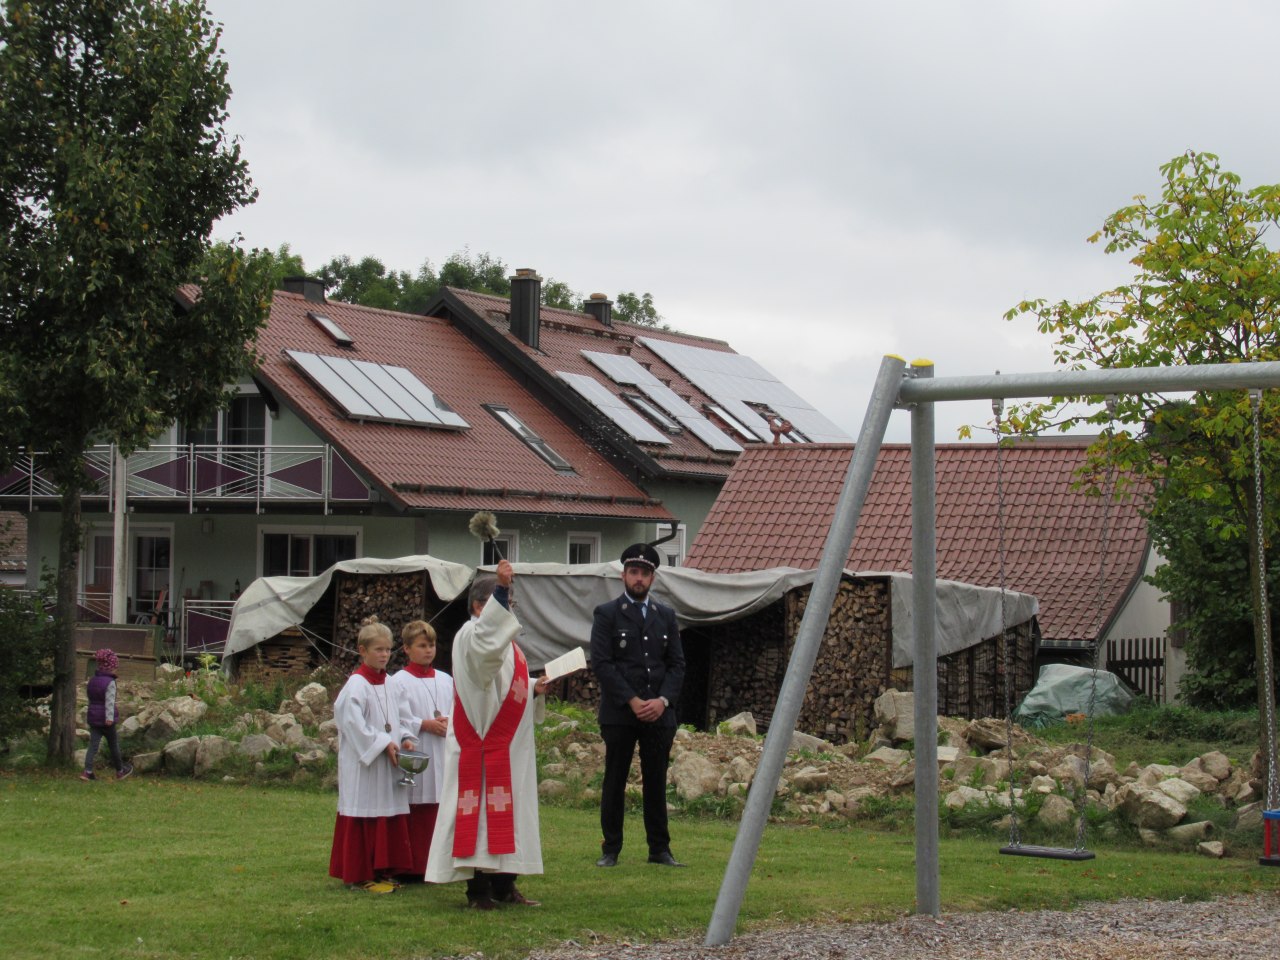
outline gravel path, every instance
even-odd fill
[[[1280,892],[1195,902],[1130,900],[1085,904],[1072,911],[1009,911],[944,915],[940,920],[915,915],[891,922],[792,927],[739,936],[723,947],[707,948],[698,939],[639,945],[571,945],[530,954],[529,960],[770,960],[1012,960],[1274,960],[1280,956]]]

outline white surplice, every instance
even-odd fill
[[[438,669],[432,678],[416,677],[406,669],[391,676],[387,682],[394,685],[401,700],[406,706],[409,719],[408,724],[417,743],[416,749],[430,757],[427,769],[415,776],[416,785],[407,789],[410,804],[438,803],[444,783],[445,738],[421,729],[422,720],[450,716],[453,708],[454,686],[452,676]]]
[[[510,747],[515,844],[515,853],[495,855],[488,852],[487,814],[481,805],[476,849],[471,857],[453,857],[458,795],[458,771],[460,748],[455,735],[456,707],[445,740],[444,779],[437,822],[425,875],[426,882],[438,883],[469,879],[474,869],[517,874],[539,874],[543,872],[539,831],[534,725],[543,709],[543,697],[528,696]],[[510,688],[515,671],[513,642],[520,629],[517,619],[495,598],[490,598],[480,616],[461,627],[454,639],[452,659],[456,700],[462,703],[476,732],[482,737],[488,732]]]
[[[348,679],[334,704],[334,717],[338,730],[338,814],[353,817],[377,817],[401,815],[409,812],[408,790],[394,785],[401,775],[385,752],[388,744],[394,742],[399,746],[409,733],[405,728],[407,716],[391,683],[373,685],[357,672]],[[391,733],[385,730],[387,723],[392,726]]]

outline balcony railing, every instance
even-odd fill
[[[287,501],[340,502],[367,501],[370,491],[337,451],[329,445],[279,446],[191,445],[156,445],[135,452],[125,460],[126,501],[155,500],[186,502],[190,510],[211,502],[265,503]],[[13,506],[16,501],[25,501],[28,509],[38,502],[57,498],[57,490],[44,469],[42,453],[22,454],[9,470],[0,475],[0,505]],[[88,501],[110,499],[115,465],[114,447],[100,444],[85,452],[86,466],[95,486],[83,496]]]

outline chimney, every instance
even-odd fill
[[[287,292],[303,295],[307,300],[319,303],[326,303],[324,281],[317,278],[302,276],[293,276],[283,278],[283,289]]]
[[[511,288],[509,321],[511,333],[523,343],[534,349],[539,349],[541,281],[535,270],[530,268],[518,268],[515,276],[510,278]]]
[[[604,326],[612,328],[612,309],[613,303],[604,293],[592,293],[584,305],[584,312],[593,317]]]

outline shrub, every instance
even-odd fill
[[[38,598],[0,588],[0,666],[0,741],[7,741],[39,728],[45,723],[45,718],[38,712],[35,700],[51,683],[53,657],[56,641],[51,623],[45,614]]]

